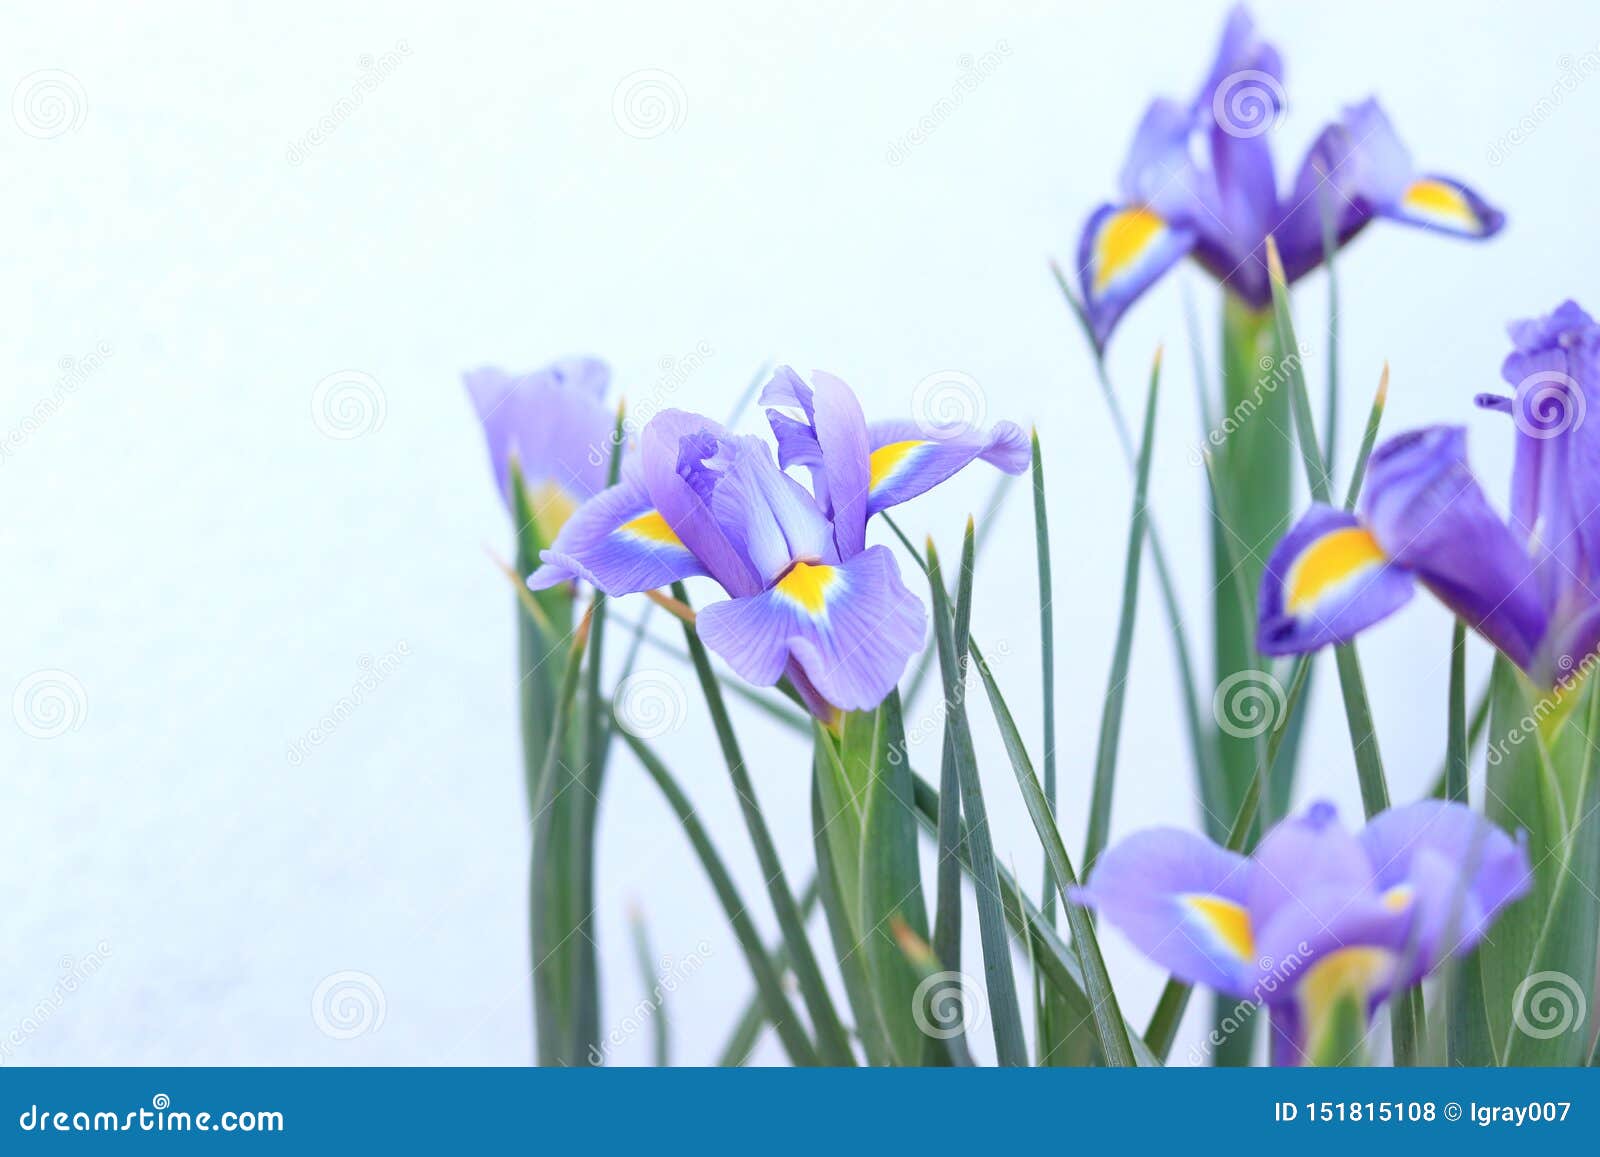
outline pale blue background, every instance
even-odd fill
[[[514,713],[511,595],[485,552],[507,553],[510,535],[457,374],[484,361],[525,368],[573,351],[605,355],[635,398],[702,342],[713,352],[673,399],[720,415],[769,356],[841,373],[878,417],[902,414],[925,374],[959,369],[982,384],[989,415],[1039,423],[1049,458],[1057,563],[1063,825],[1078,844],[1113,628],[1130,491],[1080,339],[1047,274],[1047,255],[1070,261],[1082,217],[1109,193],[1145,99],[1197,85],[1221,25],[1221,4],[874,4],[521,6],[443,16],[436,5],[281,5],[271,15],[196,3],[138,15],[107,5],[36,5],[5,17],[0,85],[48,68],[73,74],[88,104],[81,126],[40,140],[0,118],[6,213],[0,427],[11,431],[52,391],[60,363],[108,342],[113,355],[2,464],[0,692],[44,668],[71,672],[88,701],[78,730],[43,741],[0,714],[0,1037],[50,994],[62,966],[108,944],[106,963],[4,1059],[9,1063],[524,1063],[531,1053],[524,896],[527,840]],[[1600,18],[1581,4],[1323,5],[1261,4],[1256,12],[1287,58],[1292,110],[1280,133],[1280,180],[1338,105],[1377,91],[1423,165],[1467,178],[1511,214],[1504,236],[1483,248],[1379,225],[1343,261],[1346,463],[1383,358],[1393,366],[1389,429],[1444,418],[1469,422],[1475,459],[1493,494],[1503,495],[1510,437],[1502,419],[1472,413],[1470,396],[1497,383],[1505,320],[1595,293],[1598,80],[1589,77],[1498,166],[1489,151],[1560,80],[1560,60],[1596,50]],[[682,1061],[711,1060],[749,989],[742,960],[681,834],[641,772],[620,762],[605,802],[600,882],[607,1026],[643,994],[624,931],[629,900],[648,913],[657,952],[680,959],[705,940],[711,956],[671,999]],[[1190,362],[1176,278],[1139,306],[1116,337],[1111,368],[1133,409],[1156,342],[1170,351],[1153,492],[1202,652],[1208,586]],[[1447,617],[1424,598],[1362,644],[1390,779],[1401,799],[1417,794],[1442,754]],[[1114,829],[1195,819],[1166,640],[1151,596],[1139,627]],[[975,634],[1011,650],[998,672],[1030,737],[1038,734],[1036,597],[1026,501],[1010,504],[980,572]],[[749,847],[698,705],[662,744],[769,926]],[[796,878],[808,860],[805,750],[779,731],[749,724],[759,787]],[[309,408],[318,381],[348,367],[376,378],[387,404],[382,428],[347,442],[322,436]],[[342,969],[370,973],[385,994],[383,1026],[349,1041],[325,1036],[309,1011],[318,981]],[[1360,810],[1334,681],[1319,683],[1304,786]],[[685,96],[681,125],[650,140],[625,135],[612,115],[617,82],[642,68],[671,72]],[[975,721],[1001,853],[1032,881],[1040,859],[985,709]],[[292,767],[285,752],[378,657],[405,643],[410,656],[306,762]],[[898,167],[885,154],[958,81],[961,59],[1004,43],[1011,55]],[[298,166],[285,153],[361,77],[360,59],[405,41],[411,54]],[[906,510],[903,521],[951,550],[991,481],[975,475]],[[1106,947],[1130,1014],[1145,1016],[1162,977],[1112,934]],[[1317,276],[1297,304],[1320,391],[1325,299]],[[1190,272],[1211,338],[1216,290]],[[617,1057],[648,1058],[639,1035]]]

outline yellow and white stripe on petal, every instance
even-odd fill
[[[1149,267],[1164,256],[1164,242],[1170,238],[1170,227],[1160,215],[1147,207],[1133,207],[1107,213],[1091,243],[1091,290],[1094,297],[1099,298],[1131,286],[1151,271]]]
[[[1190,918],[1190,924],[1210,942],[1210,947],[1241,962],[1251,962],[1255,955],[1255,943],[1253,927],[1248,912],[1241,904],[1213,894],[1201,893],[1188,893],[1179,897]]]
[[[1412,182],[1401,196],[1400,207],[1406,216],[1420,223],[1451,231],[1477,235],[1485,232],[1485,224],[1464,192],[1450,183],[1432,178],[1422,178]]]
[[[1286,575],[1285,608],[1289,614],[1298,616],[1315,611],[1318,606],[1349,592],[1352,586],[1370,578],[1386,562],[1386,556],[1372,534],[1363,526],[1337,528],[1317,539],[1295,561]]]
[[[869,468],[869,489],[874,492],[899,477],[914,466],[916,462],[933,443],[927,439],[909,439],[885,444],[871,452]]]
[[[684,547],[681,539],[658,511],[651,510],[622,524],[617,532],[641,543],[651,545]]]

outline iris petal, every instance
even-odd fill
[[[1313,506],[1270,555],[1262,577],[1259,600],[1258,650],[1267,655],[1294,654],[1345,641],[1392,613],[1408,601],[1414,591],[1411,577],[1389,559],[1372,533],[1352,514],[1320,504]]]
[[[543,564],[527,581],[535,591],[578,577],[613,596],[655,589],[706,571],[655,508],[636,468],[629,466],[619,484],[600,493],[577,510],[541,557]]]
[[[825,701],[848,711],[874,708],[893,690],[909,659],[922,645],[926,617],[921,602],[905,587],[891,553],[880,544],[838,565],[798,563],[768,591],[713,604],[700,611],[697,627],[703,641],[747,681],[763,686],[776,682],[792,658]]]

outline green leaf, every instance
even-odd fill
[[[980,651],[974,644],[972,656],[981,677],[1032,822],[1059,881],[1068,889],[1077,885],[1077,877],[1050,812],[1016,724]],[[1106,1062],[1114,1066],[1130,1066],[1136,1063],[1127,1031],[1095,934],[1093,923],[1083,906],[1069,901],[1064,907],[1083,969],[1085,992],[1092,1005],[1097,1033]]]
[[[740,1067],[748,1059],[759,1039],[763,1027],[770,1022],[759,988],[736,1023],[735,1028],[719,1055],[717,1067]],[[818,889],[814,876],[802,890],[798,900],[803,918],[807,918],[817,905]],[[781,941],[768,951],[775,970],[781,978],[789,965],[788,953]]]
[[[1346,494],[1345,510],[1354,511],[1364,483],[1366,468],[1380,429],[1386,406],[1389,384],[1389,367],[1385,362],[1380,378],[1380,382],[1370,409],[1362,441]]]
[[[794,964],[794,971],[818,1038],[818,1052],[826,1064],[854,1065],[848,1040],[823,979],[756,795],[707,652],[692,627],[684,624],[686,642],[711,716],[718,740],[778,920]],[[687,607],[687,595],[681,582],[673,584],[673,596]]]
[[[751,971],[767,1022],[772,1024],[792,1063],[808,1067],[821,1062],[784,990],[779,969],[769,955],[749,915],[749,909],[698,816],[695,807],[656,753],[643,741],[622,729],[618,731],[664,796],[680,822],[722,906]]]
[[[642,912],[636,909],[629,912],[629,924],[636,962],[652,1012],[650,1017],[653,1043],[653,1065],[660,1068],[671,1067],[671,1032],[669,1016],[656,970],[656,958],[650,943],[648,927]]]
[[[1146,528],[1148,488],[1159,395],[1161,356],[1158,350],[1151,372],[1126,549],[1122,597],[1110,676],[1102,709],[1084,859],[1084,873],[1090,872],[1107,842],[1116,780],[1117,761],[1139,591],[1140,567]]]
[[[985,805],[964,703],[964,672],[958,664],[952,618],[937,557],[930,541],[926,561],[934,608],[933,618],[943,680],[947,718],[952,721],[951,738],[963,812],[967,818],[967,843],[972,860],[987,991],[998,1062],[1003,1066],[1027,1066],[1028,1060],[1005,925],[1003,905]],[[969,521],[964,551],[972,550],[972,525]]]
[[[1005,868],[996,868],[1006,920],[1018,936],[1030,938],[1035,960],[1047,981],[1087,1017],[1090,1006],[1084,985],[1083,972],[1076,954],[1045,921],[1037,907],[1023,896],[1018,882]],[[918,818],[926,832],[936,831],[941,815],[939,791],[919,776],[914,781]],[[1142,1067],[1157,1067],[1161,1063],[1125,1023],[1123,1028],[1129,1032],[1136,1063]],[[966,830],[963,824],[956,848],[961,869],[978,884],[965,838]]]
[[[1526,932],[1536,927],[1524,975],[1510,992],[1491,990],[1493,996],[1507,998],[1514,1011],[1502,1057],[1510,1066],[1583,1065],[1588,1057],[1591,1020],[1582,1013],[1593,990],[1600,936],[1600,770],[1596,765],[1596,744],[1600,739],[1600,685],[1591,680],[1565,694],[1580,701],[1563,722],[1557,721],[1549,741],[1549,763],[1560,799],[1546,804],[1527,823],[1547,822],[1558,813],[1562,822],[1552,839],[1532,838],[1529,844],[1550,846],[1550,856],[1533,862],[1540,905],[1535,920],[1521,922],[1512,930],[1498,925],[1492,937],[1514,953],[1527,943]],[[1537,778],[1540,788],[1550,784],[1549,779]]]
[[[919,975],[902,951],[893,930],[897,923],[925,942],[930,932],[922,887],[912,782],[900,701],[896,691],[870,717],[877,723],[867,734],[872,743],[860,845],[861,940],[881,1020],[898,1064],[917,1064],[925,1038],[914,1014]]]
[[[839,820],[836,814],[831,818],[824,805],[822,783],[832,772],[819,766],[813,779],[812,803],[813,837],[816,856],[818,890],[849,1003],[857,1018],[856,1029],[870,1065],[883,1066],[892,1063],[892,1053],[874,1001],[864,956],[856,950],[857,938],[845,897],[846,892],[837,874],[838,862],[831,846],[830,827]],[[820,744],[813,757],[819,765],[829,760],[830,754]]]
[[[1191,756],[1203,805],[1202,816],[1210,831],[1217,802],[1225,797],[1227,787],[1208,720],[1203,716],[1181,608],[1158,525],[1152,515],[1147,520],[1147,534],[1178,671],[1182,705]],[[1109,378],[1103,356],[1094,338],[1088,318],[1058,266],[1053,262],[1049,265],[1059,288],[1093,351],[1099,388],[1110,415],[1118,442],[1130,473],[1137,473],[1136,456],[1130,430]]]

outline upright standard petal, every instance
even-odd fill
[[[1375,884],[1390,907],[1412,913],[1415,963],[1412,974],[1419,979],[1447,956],[1470,952],[1503,907],[1527,893],[1533,880],[1526,852],[1503,831],[1461,803],[1427,800],[1389,810],[1373,818],[1358,837],[1373,867]]]
[[[938,438],[918,423],[907,419],[873,423],[869,429],[870,446],[869,493],[865,507],[869,515],[912,499],[942,483],[975,461],[983,461],[1013,476],[1027,471],[1032,458],[1028,434],[1013,422],[1000,421],[986,432],[977,430],[951,434],[939,430]]]
[[[1319,503],[1274,547],[1263,573],[1259,596],[1258,651],[1267,656],[1299,653],[1346,641],[1403,606],[1413,595],[1413,579],[1404,567],[1395,565],[1371,532],[1354,515]]]
[[[837,561],[830,525],[810,495],[801,485],[778,468],[767,445],[756,437],[734,437],[725,469],[717,481],[710,503],[712,513],[732,544],[750,564],[763,586],[769,585],[797,561]]]
[[[832,524],[839,557],[849,558],[864,549],[867,508],[869,446],[866,420],[854,392],[841,379],[821,371],[813,371],[814,388],[807,385],[791,367],[781,366],[763,391],[760,404],[771,407],[767,413],[779,446],[779,463],[784,468],[802,464],[811,470],[815,499]],[[800,417],[782,413],[781,409],[798,410]]]
[[[699,559],[705,570],[734,598],[756,594],[763,585],[753,566],[712,512],[712,504],[717,487],[733,458],[733,437],[721,426],[699,415],[673,409],[661,411],[647,424],[640,438],[641,475],[651,503],[681,542]]]
[[[1383,552],[1396,563],[1412,571],[1443,602],[1525,670],[1529,669],[1546,630],[1547,614],[1531,561],[1508,526],[1495,514],[1467,465],[1464,427],[1434,426],[1398,435],[1377,449],[1370,459],[1363,504],[1366,523]]]
[[[1245,903],[1253,873],[1249,860],[1193,833],[1163,827],[1135,833],[1108,850],[1099,860],[1087,885],[1073,893],[1074,902],[1094,907],[1150,959],[1190,983],[1201,983],[1234,996],[1247,996],[1257,963],[1255,929]]]
[[[629,461],[617,486],[607,489],[578,508],[540,559],[544,563],[528,580],[529,587],[537,591],[578,577],[612,596],[660,588],[687,577],[706,574],[705,569],[652,504],[637,463]]]
[[[697,627],[702,640],[748,682],[766,686],[776,682],[792,660],[824,700],[842,710],[866,710],[877,706],[893,690],[910,658],[922,645],[926,617],[921,602],[905,587],[891,553],[879,544],[837,565],[797,563],[770,589],[750,597],[732,599],[707,606],[699,613]]]
[[[1164,217],[1154,209],[1141,205],[1120,206],[1105,204],[1091,215],[1081,235],[1077,259],[1084,306],[1097,347],[1103,351],[1119,319],[1138,297],[1194,247],[1196,234],[1191,226]]]

